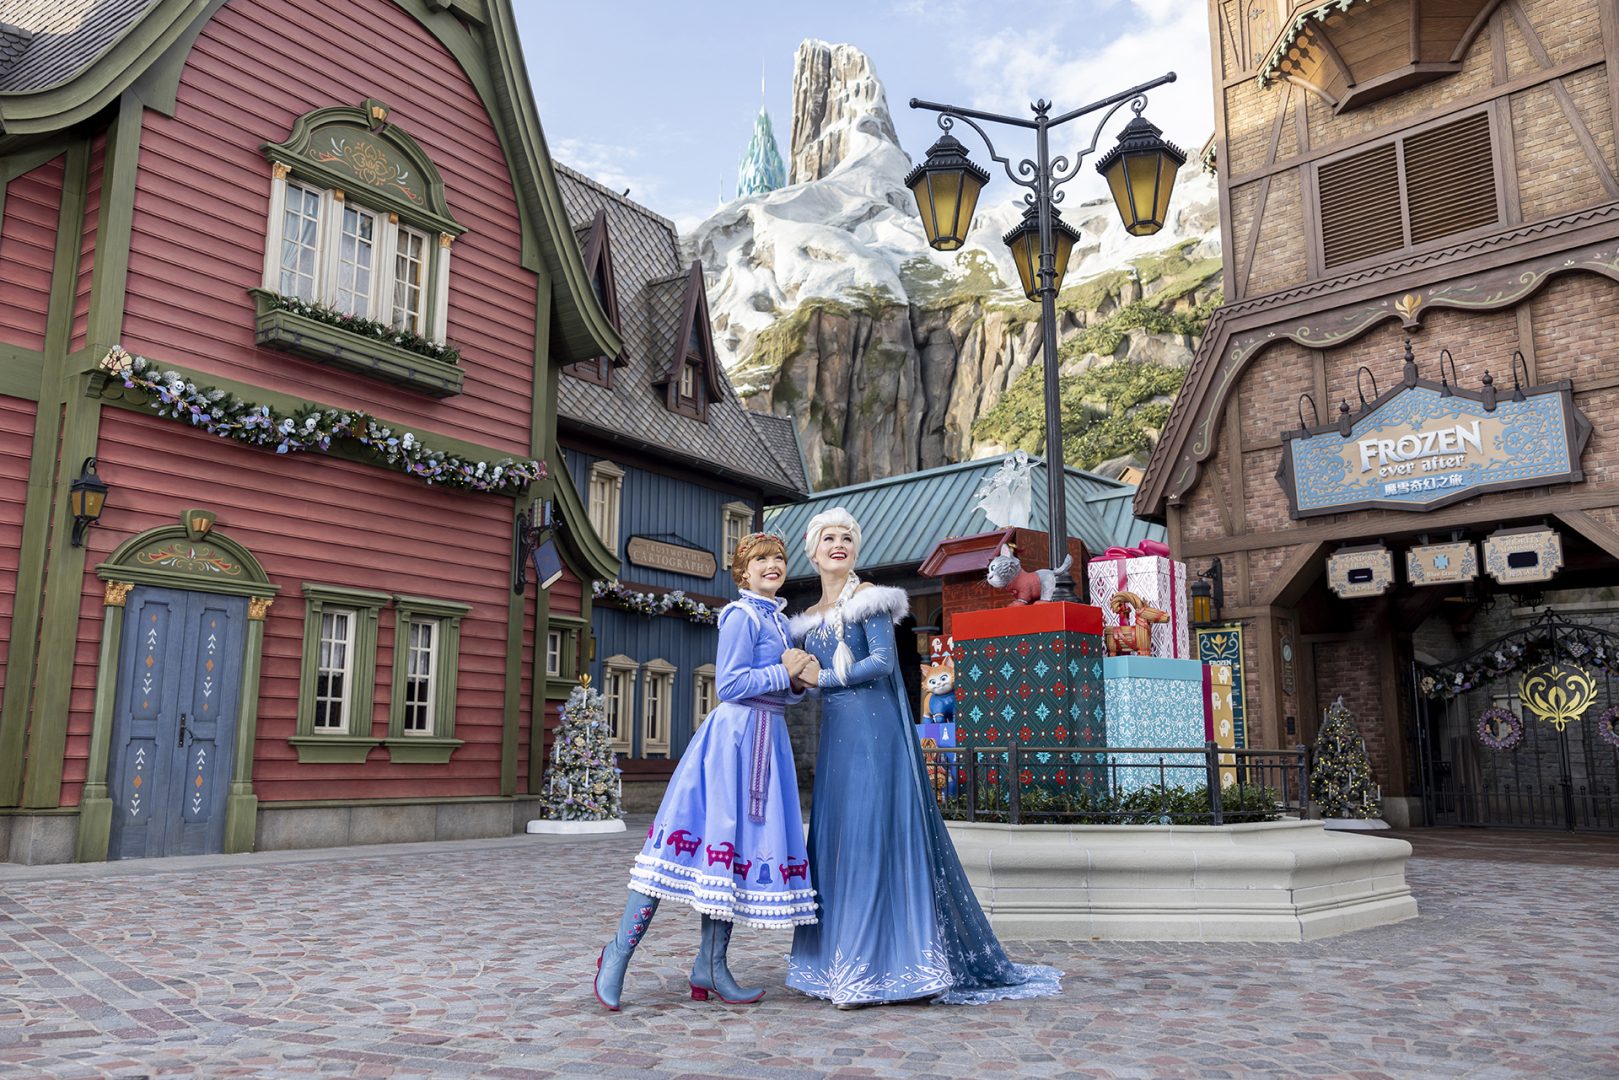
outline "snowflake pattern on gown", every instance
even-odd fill
[[[809,833],[809,857],[816,870],[820,923],[796,929],[787,986],[838,1003],[874,1003],[924,999],[955,1005],[1060,994],[1061,972],[1051,967],[1016,965],[1007,957],[982,912],[944,826],[927,774],[896,666],[893,621],[910,606],[901,590],[870,586],[855,594],[846,607],[845,639],[854,656],[845,685],[825,684],[836,640],[821,620],[794,619],[794,636],[822,661],[822,722]]]

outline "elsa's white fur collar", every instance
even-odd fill
[[[859,589],[847,602],[844,609],[846,622],[861,621],[877,613],[886,613],[895,624],[911,611],[909,597],[901,588],[873,585]],[[794,640],[801,640],[813,629],[824,624],[826,620],[825,612],[804,612],[790,618],[789,623]]]

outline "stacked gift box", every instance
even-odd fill
[[[1090,603],[1101,611],[1109,647],[1109,655],[1129,654],[1178,659],[1192,658],[1186,563],[1171,559],[1166,544],[1144,539],[1138,548],[1112,548],[1088,561],[1086,572]]]
[[[1203,749],[1205,742],[1206,726],[1205,665],[1195,660],[1134,656],[1110,656],[1103,663],[1108,746]],[[1128,792],[1162,785],[1194,788],[1207,782],[1202,756],[1146,754],[1110,754],[1109,784],[1116,792]]]
[[[1071,603],[1038,604],[959,613],[954,620],[957,737],[960,746],[1030,748],[1019,760],[1022,789],[1071,794],[1083,789],[1105,791],[1106,777],[1094,755],[1060,753],[1060,748],[1102,746],[1108,732],[1102,683],[1104,654],[1101,613],[1091,606]],[[1010,754],[980,755],[977,786],[1003,789]],[[972,759],[960,753],[957,768],[957,779],[964,783]]]
[[[1087,568],[1088,596],[1103,615],[1108,656],[1103,667],[1108,746],[1202,749],[1211,735],[1211,673],[1208,666],[1192,658],[1186,565],[1171,558],[1166,545],[1146,539],[1138,548],[1113,548],[1093,558]],[[1163,785],[1193,788],[1206,784],[1207,773],[1200,755],[1124,754],[1110,756],[1110,787],[1122,793]]]

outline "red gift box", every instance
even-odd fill
[[[1102,609],[1086,604],[1053,601],[1028,605],[957,613],[953,619],[953,635],[956,641],[1064,631],[1100,636],[1103,631]]]

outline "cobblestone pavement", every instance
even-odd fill
[[[1182,945],[1073,942],[1012,943],[1014,958],[1058,964],[1069,973],[1062,998],[974,1007],[903,1006],[843,1012],[783,989],[785,935],[739,929],[732,951],[739,979],[775,986],[759,1006],[735,1007],[689,1001],[684,980],[698,932],[690,911],[665,906],[631,968],[623,1013],[605,1014],[589,991],[595,954],[621,904],[624,874],[641,837],[632,820],[630,833],[604,838],[518,837],[489,841],[60,867],[0,866],[0,1074],[8,1077],[267,1076],[453,1077],[946,1076],[1242,1077],[1619,1077],[1619,967],[1613,962],[1615,861],[1578,857],[1559,863],[1439,855],[1414,857],[1409,872],[1423,915],[1408,923],[1303,945]]]

